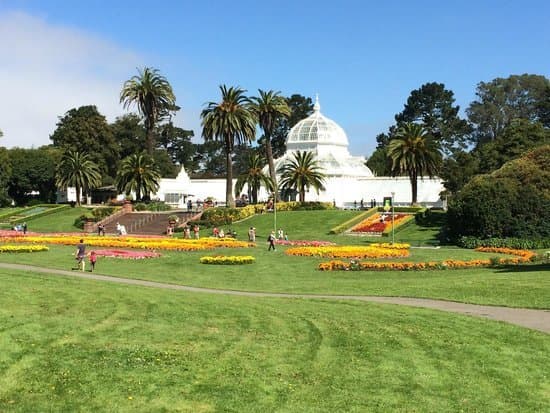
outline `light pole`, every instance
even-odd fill
[[[394,244],[394,200],[395,192],[391,192],[392,200],[392,244]]]
[[[276,225],[277,219],[277,210],[276,206],[277,194],[277,189],[276,186],[273,195],[273,204],[274,222],[274,230],[276,234],[277,228],[277,223]]]

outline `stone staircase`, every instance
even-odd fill
[[[168,217],[174,214],[178,216],[180,225],[195,217],[198,213],[179,211],[169,211],[165,212],[131,212],[122,214],[105,221],[105,235],[117,235],[116,227],[118,223],[125,226],[129,235],[165,235],[168,225]]]

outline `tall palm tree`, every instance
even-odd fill
[[[224,146],[224,150],[226,157],[226,205],[229,207],[235,207],[232,184],[233,184],[232,157],[235,143],[241,144],[251,142],[255,137],[255,130],[256,122],[255,117],[250,108],[250,101],[244,94],[246,91],[238,87],[227,87],[221,84],[220,89],[222,96],[221,102],[209,102],[201,114],[203,131],[202,136],[206,141],[213,140],[223,141]]]
[[[293,154],[293,157],[280,166],[278,171],[281,176],[280,186],[283,190],[292,189],[297,191],[299,195],[299,202],[305,202],[305,192],[312,186],[318,194],[320,190],[325,190],[324,183],[326,177],[319,165],[312,152],[306,151],[298,151]]]
[[[142,196],[148,196],[149,194],[158,190],[160,183],[161,176],[151,157],[146,154],[133,154],[122,160],[122,161],[115,180],[115,184],[118,191],[128,194],[133,191],[136,193],[136,200],[141,200]]]
[[[125,109],[135,104],[139,112],[144,119],[147,139],[147,152],[152,155],[155,145],[154,130],[155,126],[159,120],[170,112],[178,109],[175,104],[176,98],[170,84],[164,76],[160,75],[157,69],[146,67],[142,70],[138,68],[138,74],[125,82],[120,94],[120,103],[122,103]]]
[[[56,185],[60,188],[65,189],[70,186],[74,186],[76,190],[77,203],[80,207],[81,196],[81,192],[89,195],[90,190],[101,185],[101,174],[98,165],[91,161],[90,155],[70,150],[63,154],[62,158],[56,169]]]
[[[265,159],[257,153],[251,153],[247,159],[246,170],[239,175],[238,175],[235,187],[235,195],[238,196],[241,192],[245,184],[247,184],[249,193],[251,199],[251,203],[256,204],[258,201],[258,192],[261,186],[264,186],[268,191],[272,191],[274,187],[273,188],[272,179],[263,172],[263,168],[265,165]]]
[[[269,174],[273,182],[273,188],[277,188],[277,180],[273,157],[271,139],[274,130],[278,122],[282,118],[288,118],[292,114],[285,98],[280,95],[280,92],[275,92],[271,90],[266,92],[259,88],[259,97],[252,97],[252,108],[256,115],[260,126],[264,132],[266,156],[269,166]]]
[[[411,184],[412,194],[412,205],[417,204],[417,180],[425,175],[432,177],[438,172],[441,162],[441,153],[437,143],[429,134],[427,130],[421,125],[412,123],[406,123],[396,132],[396,137],[389,142],[387,153],[392,162],[392,176],[403,174],[408,175]]]

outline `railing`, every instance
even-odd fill
[[[145,225],[150,223],[156,220],[159,216],[164,214],[156,213],[148,213],[147,215],[140,219],[132,222],[127,230],[129,231],[127,232],[136,232],[137,230]]]

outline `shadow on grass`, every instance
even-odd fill
[[[505,265],[496,267],[498,273],[513,273],[523,272],[546,271],[550,271],[550,267],[550,263],[541,263],[539,264],[517,265]]]

